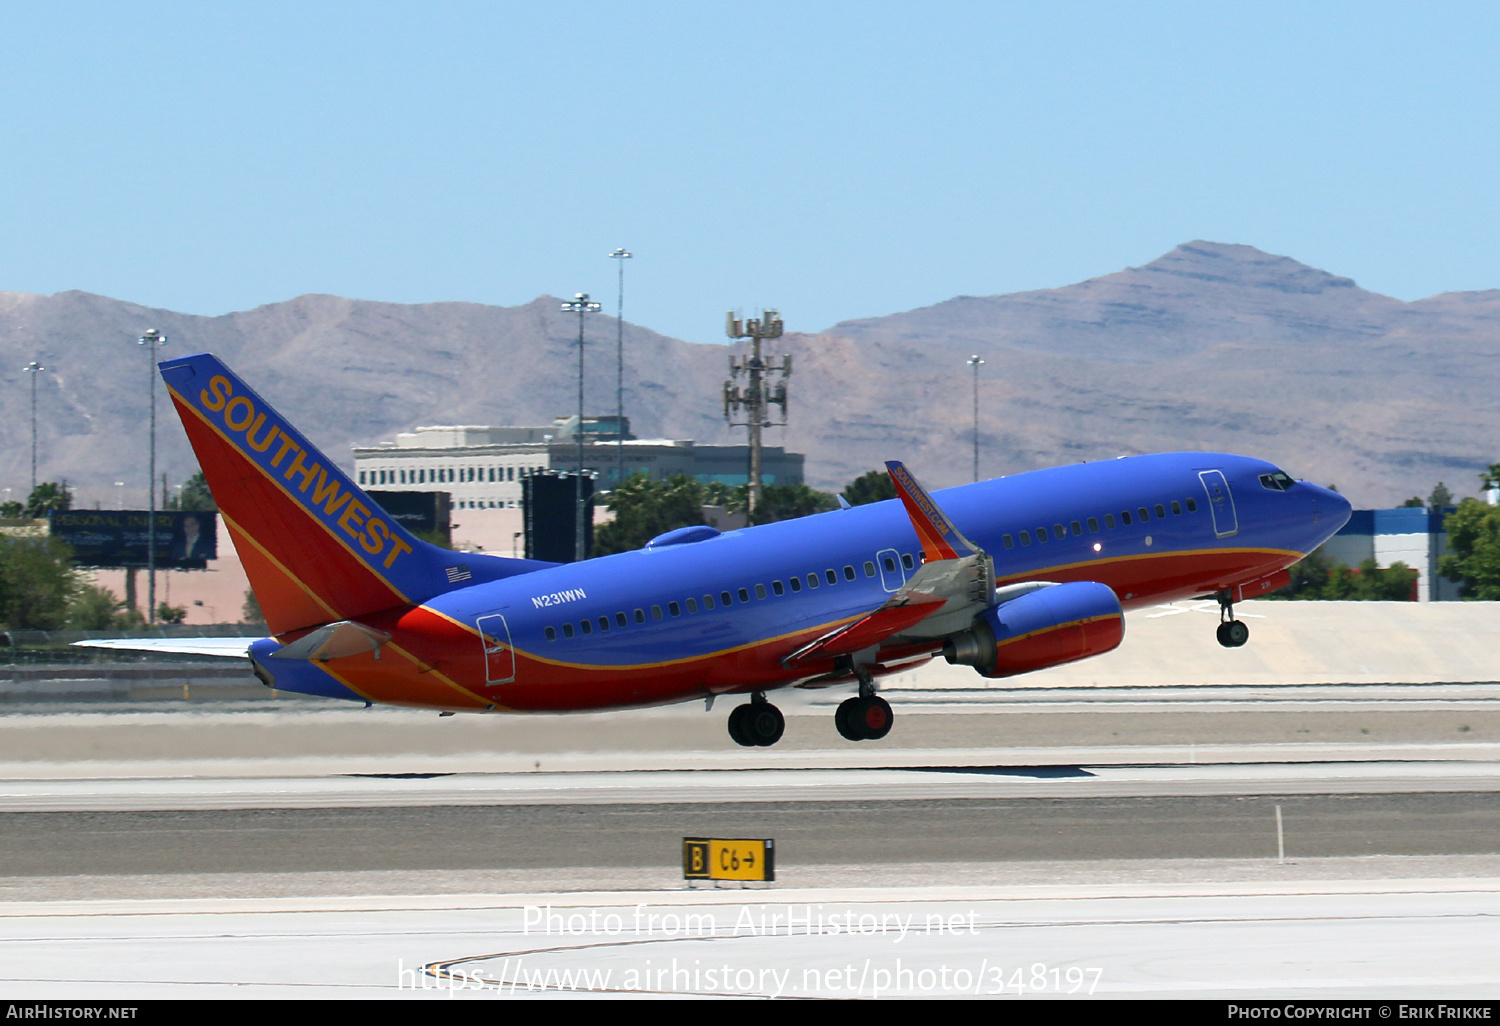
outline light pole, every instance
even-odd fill
[[[37,375],[46,368],[34,359],[22,369],[31,375],[31,489],[34,494],[37,484]]]
[[[123,487],[126,483],[123,481],[114,481],[117,491],[117,509],[123,511]]]
[[[576,293],[573,301],[563,303],[560,308],[565,312],[577,312],[579,323],[578,350],[579,356],[578,377],[577,469],[575,503],[575,561],[582,561],[586,558],[585,545],[585,513],[583,497],[584,440],[584,316],[587,312],[597,312],[602,309],[600,303],[590,301],[587,293]]]
[[[150,421],[149,434],[148,505],[148,597],[147,624],[154,624],[156,614],[155,591],[155,541],[156,531],[155,514],[156,510],[155,487],[155,412],[154,389],[157,372],[155,361],[155,348],[166,344],[168,338],[153,328],[146,331],[138,340],[138,345],[144,348],[148,361]]]
[[[624,261],[632,258],[632,254],[622,247],[615,250],[609,256],[617,260],[619,277],[617,316],[617,467],[616,487],[624,481],[623,437],[623,317]]]
[[[979,397],[978,382],[979,368],[986,363],[975,353],[965,362],[973,368],[973,477],[976,484],[979,480]]]

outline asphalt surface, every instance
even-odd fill
[[[1046,799],[599,806],[595,805],[224,810],[159,812],[11,813],[0,815],[0,876],[351,871],[673,867],[684,836],[774,837],[781,865],[863,864],[880,867],[933,862],[1276,857],[1275,805],[1281,805],[1288,854],[1301,857],[1485,854],[1500,852],[1500,793],[1071,799]]]

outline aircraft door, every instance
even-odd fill
[[[886,592],[893,593],[900,589],[905,583],[905,574],[900,555],[895,549],[885,549],[878,552],[876,561],[881,573],[882,586]]]
[[[1216,536],[1222,538],[1234,535],[1238,530],[1237,517],[1231,492],[1223,473],[1218,470],[1208,470],[1199,472],[1200,479],[1207,493]]]
[[[481,636],[485,658],[487,684],[499,684],[513,681],[515,676],[515,662],[508,625],[502,614],[492,614],[477,618],[476,624]]]

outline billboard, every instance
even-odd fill
[[[577,478],[572,474],[528,475],[523,482],[523,496],[526,558],[567,563],[575,561]],[[593,479],[586,475],[583,481],[585,548],[586,558],[593,548]]]
[[[68,543],[74,550],[74,566],[117,568],[144,567],[148,565],[151,513],[144,510],[70,510],[54,512],[49,517],[51,535]],[[206,560],[217,559],[217,514],[209,511],[156,511],[155,516],[155,564],[160,569],[206,569]]]

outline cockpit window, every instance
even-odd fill
[[[1291,477],[1280,470],[1273,473],[1263,474],[1258,477],[1262,486],[1270,490],[1285,491],[1290,489],[1295,483]]]

